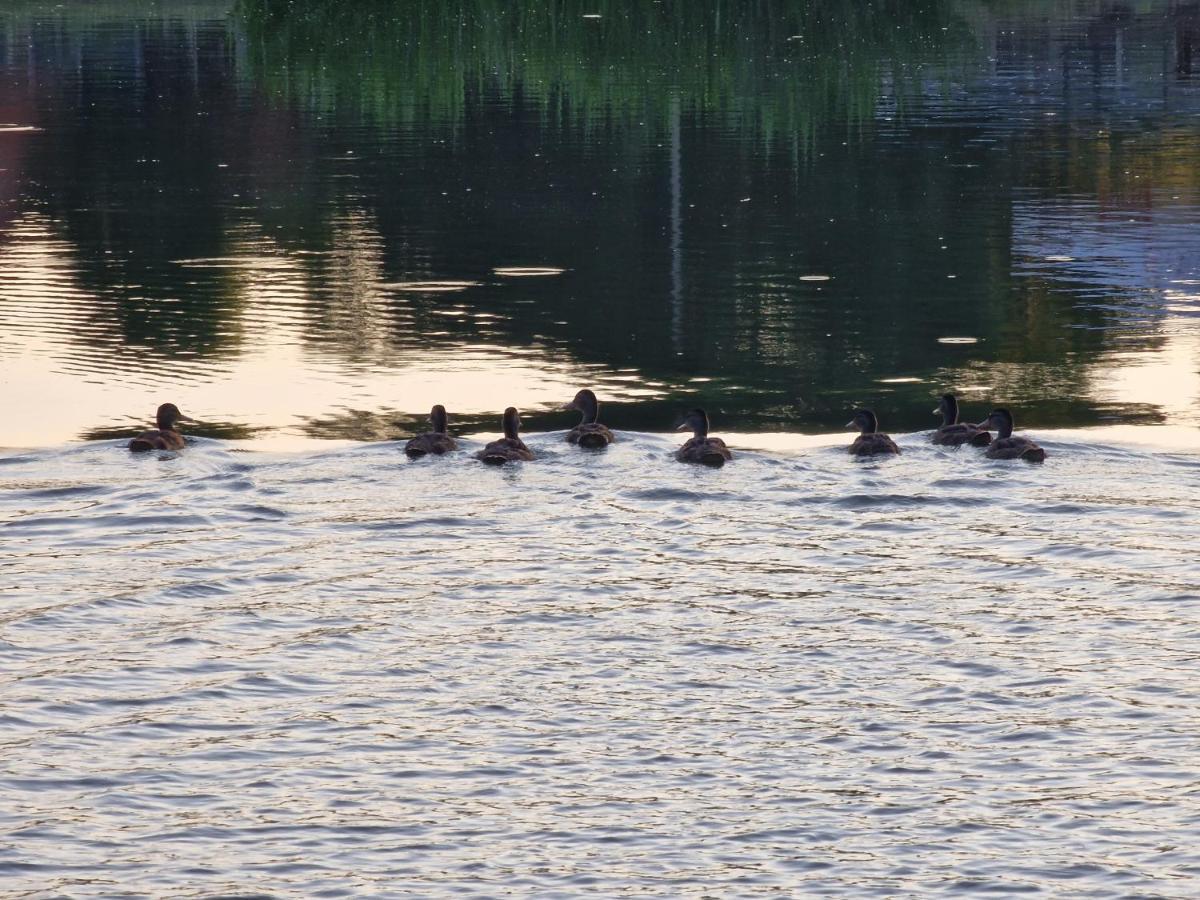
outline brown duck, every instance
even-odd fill
[[[598,421],[599,403],[592,390],[584,389],[579,391],[571,402],[564,405],[561,410],[579,410],[582,414],[582,420],[566,434],[567,442],[586,448],[602,448],[616,440],[610,429]]]
[[[955,395],[947,393],[941,397],[938,407],[932,411],[936,414],[941,413],[944,423],[932,434],[932,442],[939,445],[950,446],[960,446],[965,443],[974,446],[988,446],[992,436],[978,425],[958,422],[959,410]]]
[[[195,421],[183,415],[173,403],[165,403],[158,407],[156,415],[157,429],[145,431],[130,441],[129,451],[140,452],[155,450],[165,450],[170,451],[184,449],[185,439],[175,426],[177,422],[193,422]]]
[[[500,465],[512,461],[529,461],[534,459],[533,454],[519,437],[520,421],[518,409],[510,407],[505,410],[502,420],[504,437],[488,444],[475,457],[487,464]]]
[[[404,449],[406,454],[411,458],[419,458],[429,454],[440,455],[457,448],[457,441],[447,433],[447,414],[445,408],[440,404],[432,407],[429,420],[434,430],[415,436],[407,442]]]
[[[725,462],[732,459],[732,454],[722,439],[708,436],[710,425],[706,412],[702,409],[693,409],[686,414],[683,421],[676,430],[692,429],[693,437],[683,444],[676,452],[675,457],[679,462],[696,463],[716,467],[723,466]]]
[[[996,430],[998,436],[986,447],[985,456],[994,459],[1021,459],[1031,462],[1041,462],[1045,460],[1046,451],[1028,438],[1021,436],[1013,436],[1014,421],[1010,412],[1002,407],[993,410],[985,422],[980,423],[980,428],[990,426]]]
[[[900,449],[888,435],[878,432],[878,421],[874,412],[866,409],[857,409],[846,427],[858,427],[861,432],[848,449],[850,453],[857,456],[868,456],[888,454],[900,454]]]

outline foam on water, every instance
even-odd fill
[[[718,472],[673,462],[674,437],[634,433],[601,454],[569,449],[560,433],[529,436],[538,461],[495,470],[470,461],[475,439],[449,458],[408,461],[395,441],[300,453],[236,453],[204,439],[177,455],[135,457],[108,440],[0,457],[0,571],[3,581],[0,862],[7,890],[155,896],[170,892],[373,893],[492,896],[498,893],[744,895],[780,890],[845,896],[1042,891],[1062,896],[1186,895],[1200,872],[1195,839],[1195,645],[1200,633],[1199,457],[1107,443],[1098,432],[1051,434],[1045,466],[995,462],[900,435],[903,457],[864,463],[819,443],[787,451],[744,451]]]

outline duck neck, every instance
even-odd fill
[[[942,404],[943,427],[951,426],[958,423],[959,417],[959,412],[956,400],[952,398],[946,398]]]
[[[999,439],[1005,439],[1011,437],[1013,430],[1013,424],[1011,419],[998,419],[992,421],[996,426],[997,435]]]
[[[447,416],[445,410],[440,408],[434,410],[431,415],[431,424],[434,432],[440,434],[445,434],[447,431]]]
[[[590,399],[585,399],[581,404],[580,408],[582,415],[581,424],[593,424],[598,422],[598,402]]]
[[[510,440],[517,440],[519,433],[519,425],[515,416],[505,416],[503,423],[503,429],[505,437]]]
[[[159,431],[176,431],[176,421],[174,417],[169,414],[156,416],[156,424]]]
[[[705,421],[702,420],[697,422],[693,426],[693,433],[694,439],[701,440],[706,439],[709,431],[709,424]]]

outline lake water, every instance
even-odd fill
[[[1200,630],[1200,77],[1200,8],[1186,4],[754,4],[498,3],[97,2],[59,5],[15,0],[0,12],[0,893],[19,895],[906,896],[936,894],[1193,897],[1200,892],[1197,647]],[[954,389],[972,418],[1003,402],[1047,449],[1045,465],[1002,463],[928,444],[936,395]],[[692,405],[704,405],[737,456],[720,471],[674,463],[672,425]],[[584,385],[596,389],[621,440],[600,454],[568,447],[558,406]],[[183,453],[132,457],[123,446],[167,399],[200,421]],[[509,404],[521,407],[537,461],[496,470],[470,460]],[[841,427],[857,404],[872,405],[905,451],[898,459],[854,462]],[[466,449],[440,460],[407,461],[400,447],[440,401]]]

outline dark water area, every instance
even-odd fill
[[[930,427],[930,399],[946,389],[962,393],[970,416],[1003,402],[1035,428],[1200,422],[1200,85],[1196,4],[771,3],[744,7],[715,3],[323,4],[247,0],[243,3],[10,3],[0,18],[0,370],[8,405],[0,445],[29,446],[124,433],[169,398],[220,437],[380,439],[411,432],[436,401],[468,428],[494,428],[499,409],[520,405],[534,430],[562,426],[549,412],[584,383],[596,387],[618,427],[667,430],[684,406],[704,404],[724,429],[807,433],[839,428],[854,404],[870,404],[898,432]]]

